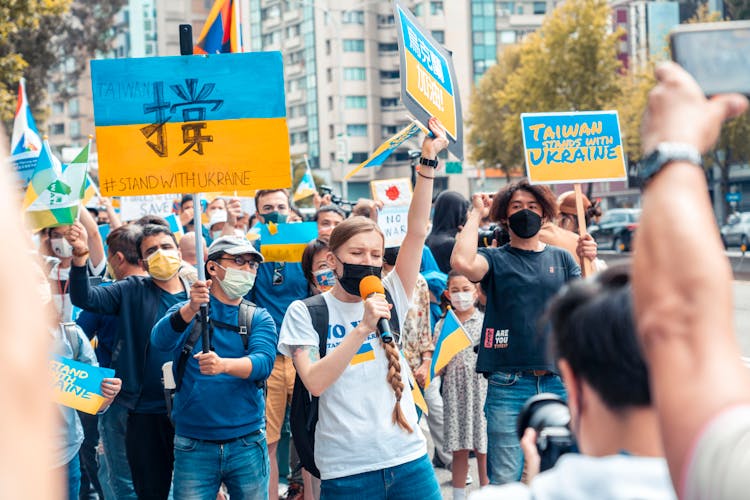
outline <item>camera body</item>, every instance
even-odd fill
[[[517,419],[517,432],[519,439],[523,436],[526,428],[531,427],[537,432],[536,446],[540,456],[540,471],[542,472],[553,467],[559,457],[566,453],[577,451],[575,437],[570,428],[570,412],[566,403],[557,395],[549,393],[543,393],[527,399]]]
[[[503,245],[509,242],[509,234],[501,225],[494,225],[486,230],[479,230],[478,235],[478,248],[483,248],[492,246],[493,239],[497,241],[498,247]]]

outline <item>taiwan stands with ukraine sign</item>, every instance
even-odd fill
[[[286,116],[282,56],[279,51],[247,53],[103,60],[91,61],[95,122],[99,154],[99,173],[101,193],[105,196],[133,196],[192,192],[237,191],[291,187],[289,144]]]
[[[398,0],[394,0],[394,11],[398,34],[401,74],[402,100],[408,111],[422,124],[426,124],[431,116],[438,118],[445,129],[449,140],[448,150],[459,159],[463,159],[463,133],[462,114],[456,75],[450,54],[432,37],[429,31],[423,28],[409,10]]]

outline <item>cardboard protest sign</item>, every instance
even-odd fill
[[[234,54],[95,60],[91,62],[92,85],[99,158],[100,188],[104,196],[163,194],[179,192],[242,191],[261,189],[288,188],[291,184],[288,130],[286,122],[282,58],[280,52],[254,52]]]
[[[50,361],[50,370],[53,380],[53,388],[54,398],[57,403],[91,414],[96,414],[101,408],[105,401],[100,390],[102,379],[114,377],[115,373],[113,369],[97,367],[62,357],[57,356]]]
[[[385,235],[385,248],[400,247],[406,234],[409,205],[412,197],[411,183],[409,178],[397,178],[370,182],[374,200],[382,201],[384,205],[382,209],[378,211],[378,224]]]
[[[382,201],[384,206],[409,205],[411,201],[412,193],[411,181],[407,178],[396,178],[394,179],[371,181],[371,189],[374,200]]]
[[[121,197],[121,203],[120,216],[123,221],[129,221],[134,220],[146,215],[156,215],[162,217],[166,217],[173,213],[174,200],[180,196],[172,194],[166,194],[164,195],[132,196]]]
[[[596,112],[545,113],[521,114],[527,173],[530,183],[575,183],[601,181],[624,180],[627,176],[617,111],[602,111]]]
[[[402,5],[399,0],[394,1],[394,13],[397,27],[400,58],[401,89],[402,100],[407,109],[422,123],[426,125],[430,117],[434,116],[439,119],[446,130],[449,140],[448,150],[459,159],[463,159],[463,137],[462,114],[456,75],[450,54],[434,39],[429,31],[421,26],[408,8]]]
[[[317,222],[302,222],[301,223],[259,224],[261,245],[260,250],[266,262],[300,262],[304,250],[308,243],[318,237]]]

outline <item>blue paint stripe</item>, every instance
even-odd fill
[[[100,60],[91,61],[92,85],[96,126],[155,124],[157,116],[160,112],[162,121],[177,122],[198,121],[196,108],[205,109],[205,120],[219,120],[253,118],[274,118],[285,117],[285,99],[282,58],[279,51],[229,54]],[[202,95],[203,104],[185,106],[191,99],[187,79],[197,80],[193,93],[193,97]]]

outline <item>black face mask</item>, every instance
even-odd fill
[[[281,214],[277,211],[273,211],[262,215],[263,218],[266,224],[271,223],[278,224],[282,223],[286,223],[287,215]]]
[[[510,216],[508,220],[509,226],[513,233],[519,237],[525,239],[535,236],[540,230],[542,223],[542,219],[540,215],[528,209],[523,209]]]
[[[343,264],[343,275],[337,278],[338,282],[346,292],[352,295],[359,296],[360,294],[359,286],[362,279],[367,276],[373,275],[379,278],[381,277],[382,267],[344,263],[336,256],[337,260]]]

